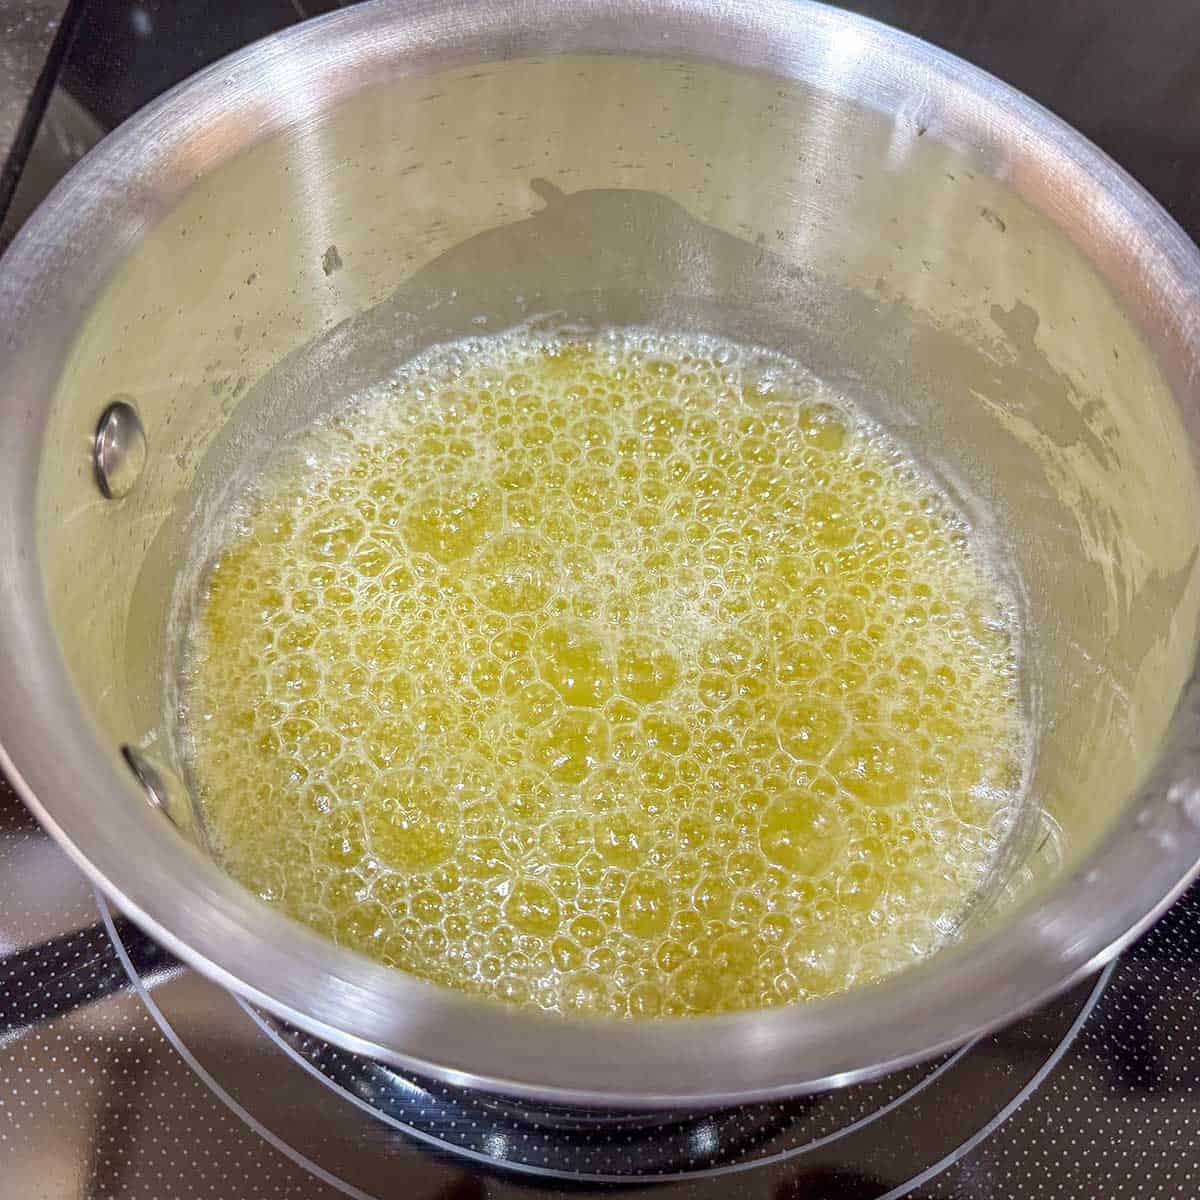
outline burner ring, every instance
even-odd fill
[[[470,1170],[578,1184],[682,1183],[756,1169],[805,1193],[836,1184],[838,1200],[895,1200],[950,1165],[1005,1121],[1061,1058],[1101,994],[1113,968],[1004,1032],[981,1039],[934,1063],[913,1067],[880,1080],[807,1097],[700,1113],[597,1112],[494,1096],[439,1083],[339,1049],[258,1011],[195,974],[184,972],[157,985],[153,997],[134,967],[104,899],[97,901],[117,953],[141,998],[173,1044],[221,1099],[278,1148],[322,1179],[361,1199],[393,1193],[397,1155],[417,1144],[427,1149],[426,1166],[460,1173]],[[217,1015],[243,1053],[231,1060],[229,1038],[206,1039],[196,1024],[198,988],[209,1020]],[[256,1059],[254,1071],[246,1070],[247,1053]],[[313,1127],[325,1135],[314,1142]]]
[[[491,1167],[593,1183],[626,1183],[636,1180],[666,1181],[718,1174],[778,1161],[817,1150],[874,1122],[931,1085],[969,1051],[970,1045],[938,1060],[834,1093],[706,1111],[631,1112],[548,1105],[456,1087],[346,1052],[238,1001],[253,1021],[297,1064],[355,1104],[403,1132]],[[837,1111],[813,1112],[836,1095]]]

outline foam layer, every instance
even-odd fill
[[[1012,816],[1024,755],[1013,616],[963,521],[927,476],[871,425],[790,363],[723,342],[629,331],[575,337],[522,332],[436,350],[311,434],[284,456],[240,511],[209,573],[189,640],[185,725],[206,823],[226,866],[252,890],[343,944],[435,981],[516,1002],[634,1016],[722,1011],[825,995],[897,970],[943,942],[993,863]]]

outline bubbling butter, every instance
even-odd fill
[[[1016,614],[965,521],[927,473],[874,425],[790,361],[719,340],[638,330],[577,334],[524,330],[435,349],[292,444],[235,512],[195,608],[186,651],[184,731],[207,830],[224,864],[247,888],[342,944],[437,983],[550,1010],[642,1016],[721,1012],[827,995],[889,974],[945,941],[995,863],[1019,797],[1028,742],[1020,706]]]

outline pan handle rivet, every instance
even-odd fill
[[[118,499],[127,495],[134,487],[144,468],[147,455],[147,445],[144,429],[135,408],[127,400],[116,400],[109,404],[99,419],[93,439],[93,461],[96,480],[102,494],[108,499]]]
[[[127,744],[121,746],[121,754],[141,788],[148,806],[165,814],[181,831],[194,837],[194,817],[190,794],[177,774],[154,757]]]

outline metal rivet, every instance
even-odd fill
[[[146,799],[151,807],[162,812],[183,831],[190,832],[194,824],[191,798],[179,777],[152,757],[128,745],[123,745],[120,752],[143,790]]]
[[[165,801],[166,786],[155,767],[138,751],[127,745],[122,745],[121,754],[145,792],[147,801],[155,808],[162,808]]]
[[[147,455],[146,437],[141,421],[133,405],[123,399],[109,404],[101,416],[96,428],[93,443],[93,461],[97,483],[105,498],[115,499],[124,497],[132,490],[144,468]]]

